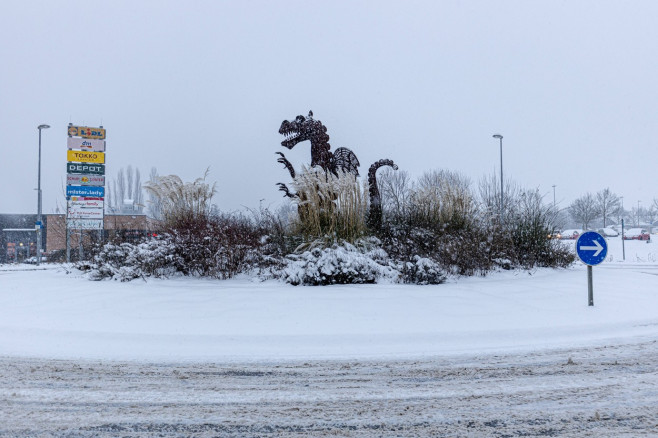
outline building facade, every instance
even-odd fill
[[[0,214],[0,263],[20,263],[36,255],[36,214]],[[70,236],[70,246],[73,250],[79,247],[81,242],[85,245],[91,242],[100,240],[105,241],[116,238],[123,240],[138,240],[157,232],[159,228],[159,222],[149,218],[144,214],[110,214],[104,216],[104,230],[71,231]],[[43,216],[42,254],[47,257],[66,250],[66,214],[47,214]]]

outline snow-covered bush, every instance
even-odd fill
[[[122,281],[129,281],[137,278],[156,277],[167,277],[179,271],[181,260],[176,254],[175,246],[168,238],[148,240],[137,244],[127,243],[116,244],[108,243],[101,248],[91,261],[78,263],[77,267],[82,270],[88,270],[90,279],[94,280],[111,279]]]
[[[259,261],[263,232],[248,219],[239,214],[226,214],[218,212],[211,202],[216,191],[214,185],[206,184],[207,170],[203,177],[191,182],[184,182],[176,175],[163,176],[149,182],[145,187],[159,205],[163,219],[163,232],[169,236],[177,256],[180,260],[179,271],[185,275],[207,276],[221,279],[230,278],[257,265]]]
[[[431,260],[439,267],[439,271],[445,274],[462,275],[484,274],[492,268],[491,253],[491,240],[476,227],[472,226],[467,230],[447,232],[440,228],[438,230],[414,225],[412,217],[410,222],[403,222],[392,224],[386,224],[380,236],[383,243],[383,249],[389,254],[391,258],[406,266],[410,263],[415,263],[418,258]]]
[[[181,272],[186,275],[204,276],[225,279],[255,267],[258,261],[262,237],[259,232],[248,219],[239,215],[223,214],[214,214],[207,217],[192,216],[179,218],[174,229],[169,230],[169,234],[176,249],[176,254],[182,259]]]
[[[401,271],[402,275],[402,282],[407,283],[422,285],[437,284],[445,283],[447,276],[439,264],[430,258],[421,257],[416,255],[414,256],[412,261],[403,262]]]
[[[393,282],[399,281],[400,273],[390,265],[387,254],[378,247],[376,239],[359,241],[354,245],[343,241],[324,248],[317,247],[299,254],[291,254],[286,257],[286,266],[277,274],[281,279],[294,285],[318,285],[375,283],[381,281]]]

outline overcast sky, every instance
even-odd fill
[[[103,126],[107,129],[107,177],[110,181],[121,167],[138,166],[145,181],[152,166],[162,174],[177,174],[189,182],[210,168],[209,181],[218,183],[216,202],[223,211],[277,204],[283,199],[275,184],[291,179],[274,154],[283,150],[296,166],[311,162],[308,142],[287,152],[277,131],[282,121],[310,111],[327,126],[332,149],[349,146],[360,159],[362,176],[376,159],[390,158],[414,177],[434,168],[461,172],[474,182],[499,170],[499,144],[491,134],[503,134],[504,175],[525,187],[539,189],[552,203],[554,184],[559,205],[565,207],[577,197],[607,188],[624,197],[625,207],[648,206],[657,198],[658,6],[656,1],[168,1],[21,1],[3,2],[0,18],[0,213],[36,213],[38,124],[52,125],[42,136],[42,185],[45,214],[64,204],[67,124]]]

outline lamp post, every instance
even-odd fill
[[[638,200],[637,203],[638,203],[637,212],[637,226],[640,227],[640,200]]]
[[[42,124],[37,127],[39,132],[39,141],[38,164],[38,200],[37,223],[36,227],[37,239],[36,258],[37,256],[37,265],[40,265],[41,260],[42,234],[42,202],[41,179],[41,136],[42,130],[50,128],[50,126],[46,124]]]
[[[556,205],[556,200],[555,191],[556,185],[552,185],[553,191],[553,205],[555,211]]]
[[[501,221],[502,223],[503,213],[503,203],[504,199],[503,184],[503,161],[502,146],[502,142],[503,136],[499,134],[495,134],[494,133],[493,138],[499,139],[500,147],[500,166],[501,190],[500,211]]]

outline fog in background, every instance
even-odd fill
[[[328,127],[332,149],[349,146],[358,156],[364,176],[370,163],[388,157],[415,177],[432,168],[459,171],[476,183],[482,177],[499,171],[499,144],[491,134],[503,134],[504,175],[527,188],[538,188],[551,203],[555,184],[558,206],[567,207],[576,197],[608,187],[624,199],[625,207],[649,206],[658,194],[656,105],[658,98],[658,1],[283,1],[61,1],[3,2],[0,18],[0,213],[34,213],[37,205],[38,124],[49,124],[42,137],[42,181],[44,213],[51,213],[64,204],[67,124],[103,126],[107,129],[107,178],[109,182],[123,166],[139,167],[144,182],[153,166],[162,174],[176,174],[189,181],[201,176],[210,167],[209,181],[219,183],[215,201],[222,210],[278,205],[283,199],[275,184],[291,179],[274,153],[283,150],[296,167],[310,162],[310,146],[300,143],[290,152],[280,146],[279,123],[310,111]]]

